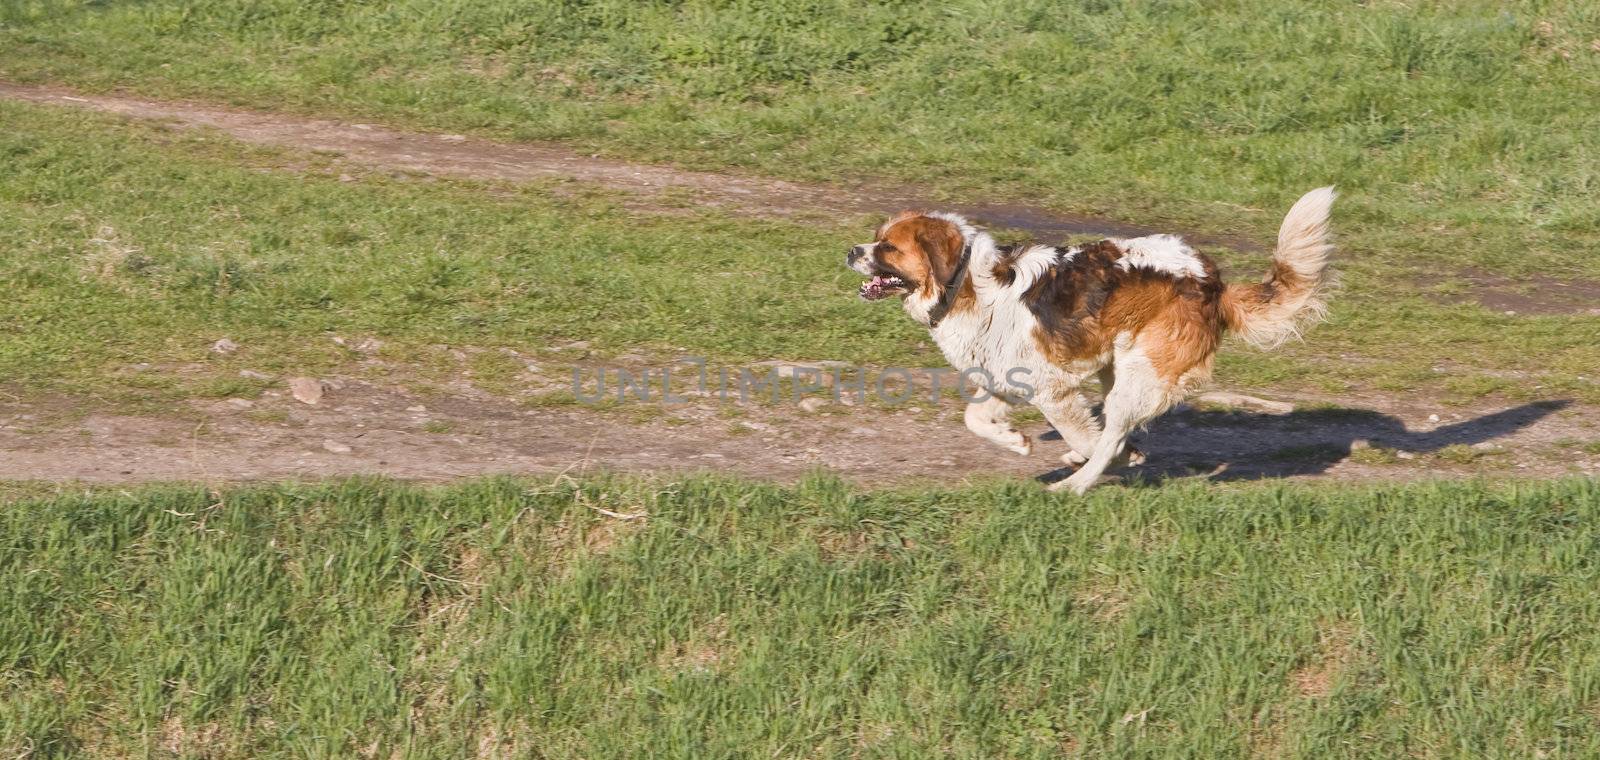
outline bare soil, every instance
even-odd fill
[[[889,408],[829,401],[811,411],[789,403],[740,405],[703,398],[676,405],[630,403],[603,410],[577,405],[534,406],[488,395],[463,382],[441,395],[418,396],[399,386],[337,381],[314,407],[294,400],[286,384],[256,399],[196,400],[173,415],[157,418],[103,412],[82,414],[80,399],[0,405],[0,479],[113,483],[162,480],[230,481],[377,474],[426,481],[480,475],[602,471],[660,473],[715,471],[787,481],[822,468],[861,484],[958,483],[974,477],[1007,476],[1053,481],[1070,473],[1057,462],[1065,447],[1042,421],[1021,426],[1036,441],[1031,457],[1015,455],[974,437],[963,428],[957,401]],[[1472,409],[1385,398],[1340,399],[1345,408],[1322,409],[1327,400],[1306,398],[1298,411],[1280,414],[1187,405],[1159,419],[1136,440],[1150,462],[1125,475],[1151,481],[1194,476],[1222,480],[1274,477],[1403,480],[1437,477],[1600,475],[1600,452],[1582,446],[1600,440],[1600,416],[1554,401]]]
[[[580,406],[535,406],[485,393],[464,382],[444,396],[418,397],[405,388],[333,378],[316,406],[296,401],[285,385],[258,398],[195,401],[169,415],[156,417],[85,411],[82,398],[0,402],[0,479],[113,483],[162,480],[229,481],[369,474],[428,480],[490,474],[599,470],[641,472],[715,471],[788,481],[820,467],[862,483],[951,482],[997,475],[1055,480],[1068,474],[1056,464],[1064,447],[1041,422],[1023,427],[1036,441],[1030,458],[1008,453],[965,432],[955,405],[885,408],[831,403],[809,410],[790,405],[732,406],[701,399],[680,406],[597,409]],[[1407,479],[1481,474],[1541,476],[1600,473],[1600,419],[1591,410],[1557,402],[1449,407],[1422,398],[1287,398],[1302,409],[1281,414],[1186,407],[1158,419],[1138,443],[1150,458],[1132,477]],[[941,204],[879,187],[810,185],[728,173],[695,172],[580,155],[558,145],[498,143],[464,136],[403,132],[370,125],[0,83],[0,98],[86,108],[190,128],[210,128],[247,142],[335,154],[354,164],[440,176],[518,182],[557,178],[627,192],[646,208],[671,209],[688,193],[699,203],[743,214],[835,217],[931,206],[959,210],[993,225],[1044,235],[1139,235],[1157,230],[1113,220],[1063,214],[1029,206]],[[1513,292],[1508,283],[1483,284],[1493,306],[1532,313],[1585,313],[1600,284],[1571,282],[1533,294]],[[1244,249],[1260,248],[1250,241],[1198,235],[1195,242]]]
[[[1516,280],[1477,269],[1469,269],[1461,274],[1468,284],[1471,298],[1484,307],[1508,314],[1545,315],[1583,314],[1600,316],[1600,282],[1571,278],[1558,278],[1547,276],[1524,277]]]

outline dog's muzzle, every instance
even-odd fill
[[[869,259],[870,246],[864,245],[855,245],[847,250],[846,261],[847,267],[862,274],[870,276],[873,274]]]

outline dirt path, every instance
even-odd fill
[[[702,172],[581,155],[563,145],[548,143],[502,143],[459,135],[400,131],[369,124],[281,115],[197,103],[156,101],[116,95],[85,95],[62,89],[0,82],[0,98],[95,110],[187,128],[211,128],[243,142],[332,154],[354,164],[454,178],[515,182],[566,179],[632,194],[647,208],[653,199],[667,200],[661,211],[681,207],[685,192],[697,202],[736,213],[765,216],[829,216],[888,213],[906,208],[937,208],[962,212],[993,226],[1019,229],[1050,238],[1079,234],[1129,236],[1173,231],[1089,216],[1065,214],[1027,205],[949,203],[865,184],[839,185],[805,184],[726,172]],[[1187,235],[1197,243],[1257,251],[1261,244],[1236,237]]]
[[[987,475],[1059,478],[1060,441],[1038,440],[1031,458],[1007,453],[966,433],[954,407],[880,410],[834,404],[815,410],[694,404],[641,416],[638,410],[599,412],[579,407],[527,408],[463,385],[446,398],[417,399],[403,389],[346,382],[315,406],[300,404],[281,389],[256,400],[196,401],[176,415],[155,418],[79,412],[76,399],[25,405],[0,403],[0,479],[113,482],[178,479],[235,480],[379,473],[403,478],[440,479],[494,473],[546,473],[574,469],[664,472],[711,470],[789,480],[821,466],[863,483],[960,480]],[[1462,409],[1411,398],[1330,398],[1346,410],[1281,414],[1184,410],[1159,419],[1141,442],[1151,461],[1139,474],[1152,478],[1199,475],[1213,478],[1302,477],[1406,479],[1475,473],[1540,476],[1600,472],[1600,422],[1592,410],[1533,404]],[[497,143],[463,136],[404,132],[363,124],[276,115],[200,104],[163,102],[0,83],[0,98],[91,109],[190,128],[211,128],[246,142],[338,154],[353,164],[451,177],[519,182],[561,178],[627,192],[644,205],[680,206],[684,195],[734,213],[834,217],[932,205],[967,213],[990,224],[1051,236],[1074,234],[1139,235],[1155,229],[1024,206],[939,204],[877,187],[808,185],[728,173],[695,172],[584,156],[557,145]],[[1197,242],[1253,250],[1253,241],[1191,235]],[[1037,422],[1026,431],[1040,439],[1049,429]]]
[[[192,401],[181,415],[161,419],[75,412],[72,399],[44,405],[0,405],[0,479],[79,480],[104,483],[178,479],[210,481],[322,477],[366,472],[427,481],[486,474],[605,470],[655,473],[712,470],[789,481],[821,467],[863,484],[960,481],[989,474],[1053,480],[1066,475],[1055,461],[1065,449],[1042,421],[1021,426],[1036,440],[1032,456],[1017,456],[980,440],[963,429],[956,403],[885,409],[831,402],[810,411],[791,404],[735,406],[702,398],[679,406],[622,406],[607,412],[572,406],[530,408],[482,393],[463,383],[444,396],[418,398],[401,388],[344,382],[313,406],[294,400],[285,386],[257,400]],[[1600,473],[1600,416],[1559,402],[1467,409],[1377,398],[1342,399],[1345,409],[1277,414],[1232,410],[1182,408],[1159,419],[1138,439],[1150,462],[1137,473],[1143,477],[1409,479],[1479,475],[1540,476]]]

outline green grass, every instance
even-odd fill
[[[1583,3],[1058,3],[969,0],[929,8],[822,0],[751,4],[594,2],[589,4],[212,2],[85,3],[35,0],[0,5],[0,77],[362,117],[501,137],[559,139],[599,153],[837,182],[868,174],[967,201],[1007,198],[1268,239],[1289,202],[1305,188],[1334,181],[1346,193],[1336,217],[1346,289],[1309,343],[1272,354],[1225,349],[1218,370],[1222,384],[1341,393],[1375,389],[1477,404],[1560,396],[1600,403],[1595,316],[1514,316],[1432,300],[1460,296],[1466,267],[1515,276],[1600,277],[1600,111],[1600,13]],[[222,393],[237,370],[350,372],[357,353],[325,339],[345,332],[384,338],[390,363],[417,365],[438,344],[512,348],[535,356],[571,340],[592,342],[596,355],[700,353],[717,360],[836,359],[880,365],[940,363],[925,337],[891,308],[858,305],[835,253],[871,221],[805,226],[698,214],[640,220],[594,193],[586,200],[554,200],[548,188],[414,182],[366,173],[354,184],[331,179],[348,168],[329,156],[282,154],[102,119],[3,104],[0,271],[22,294],[0,306],[0,374],[12,389],[88,391],[128,402]],[[515,366],[491,366],[480,352],[464,366],[439,358],[425,372],[463,376],[498,394],[519,387]],[[1236,278],[1260,272],[1263,257],[1217,251]],[[226,333],[246,349],[222,360],[202,349]]]
[[[700,477],[681,481],[478,481],[440,489],[373,481],[212,489],[175,485],[120,491],[0,484],[0,756],[356,757],[1582,757],[1600,755],[1600,605],[1595,600],[1600,494],[1594,481],[1313,488],[1277,485],[1104,488],[1079,501],[1018,484],[862,492],[820,477],[790,488]],[[1600,402],[1594,317],[1514,317],[1428,299],[1461,291],[1461,270],[1599,278],[1600,13],[1584,3],[1059,3],[965,0],[935,6],[799,0],[770,3],[76,2],[0,2],[0,77],[189,97],[513,138],[557,139],[610,155],[838,182],[867,174],[965,200],[1010,199],[1268,239],[1289,200],[1305,188],[1336,181],[1345,291],[1309,342],[1272,354],[1225,348],[1221,383],[1341,392],[1374,388],[1464,402],[1562,396]],[[938,365],[928,340],[896,308],[858,303],[838,252],[873,220],[804,225],[695,212],[640,218],[599,193],[563,199],[546,187],[422,181],[354,170],[331,156],[293,154],[81,113],[0,102],[0,392],[77,394],[170,410],[169,399],[254,397],[269,385],[237,373],[457,375],[498,394],[518,391],[526,358],[558,370],[565,361],[694,353],[731,363],[777,358]],[[1236,278],[1261,271],[1261,256],[1222,254]],[[574,404],[569,393],[526,397],[528,406]],[[1396,452],[1370,447],[1352,459],[1392,464]],[[1438,458],[1465,465],[1482,454],[1452,446]],[[225,357],[207,349],[225,335],[242,347]]]
[[[0,376],[22,384],[127,376],[124,385],[161,385],[165,364],[201,364],[233,377],[241,367],[272,371],[315,370],[353,362],[357,336],[379,335],[391,360],[425,365],[429,345],[501,345],[539,353],[581,338],[606,355],[629,349],[660,352],[689,351],[725,358],[828,357],[889,361],[927,360],[926,340],[892,310],[871,308],[851,297],[858,280],[834,254],[842,231],[740,221],[719,217],[639,219],[620,227],[616,210],[601,201],[555,201],[546,189],[424,183],[378,177],[347,184],[313,168],[276,171],[291,159],[221,141],[16,104],[0,104],[7,171],[0,173],[0,199],[8,210],[0,231],[0,279],[17,286],[0,308],[0,323],[12,329],[0,345]],[[478,353],[462,368],[484,383],[504,385],[517,367],[498,353]],[[226,335],[242,348],[226,358],[209,353],[210,343]],[[135,362],[158,365],[143,374],[124,369]],[[205,395],[232,395],[234,389],[212,384]]]
[[[822,478],[792,488],[699,478],[680,481],[474,482],[437,490],[374,481],[222,490],[175,486],[126,491],[25,487],[0,513],[0,749],[9,756],[358,757],[1373,757],[1588,757],[1600,752],[1599,492],[1593,480],[1494,486],[1104,488],[1084,500],[1049,497],[1033,486],[995,485],[956,490],[859,492]],[[595,509],[646,517],[617,520]]]
[[[1396,451],[1388,448],[1373,446],[1369,446],[1353,450],[1350,455],[1350,460],[1361,464],[1378,465],[1394,464],[1400,461]]]
[[[525,356],[562,377],[564,362],[625,354],[664,357],[693,352],[724,363],[779,358],[841,360],[874,365],[943,363],[924,334],[892,306],[864,304],[852,296],[859,278],[841,266],[841,242],[858,238],[866,222],[835,227],[699,215],[623,218],[605,198],[562,199],[541,186],[514,187],[463,182],[422,182],[373,174],[345,183],[332,159],[249,148],[225,139],[42,107],[0,102],[3,222],[0,226],[0,279],[15,286],[0,306],[0,376],[13,393],[68,391],[159,409],[168,398],[252,396],[266,384],[238,377],[241,369],[285,375],[341,372],[464,378],[498,394],[517,391]],[[1269,355],[1230,345],[1221,355],[1220,382],[1256,387],[1383,388],[1406,391],[1600,399],[1592,368],[1600,363],[1600,347],[1587,332],[1592,317],[1513,318],[1396,295],[1383,284],[1392,271],[1352,261],[1332,318],[1303,343]],[[1469,382],[1446,366],[1527,373],[1516,381]],[[208,350],[222,336],[242,346],[225,357]],[[1259,271],[1263,257],[1240,257],[1236,274]],[[376,368],[356,347],[380,338]]]
[[[1015,198],[1146,221],[1154,218],[1265,237],[1298,192],[1334,182],[1345,190],[1337,222],[1349,251],[1404,267],[1422,283],[1440,283],[1466,265],[1501,273],[1600,277],[1600,110],[1600,12],[1593,3],[1555,0],[1383,3],[1283,0],[1213,3],[1178,0],[1139,3],[964,0],[930,6],[845,0],[517,3],[508,0],[329,3],[300,0],[109,3],[27,0],[0,9],[0,77],[357,116],[507,137],[564,140],[598,151],[704,167],[739,166],[774,175],[837,180],[863,174],[909,182],[965,199]]]

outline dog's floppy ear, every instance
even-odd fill
[[[927,258],[930,275],[934,281],[928,284],[930,290],[935,286],[943,287],[954,274],[958,264],[963,243],[963,237],[959,228],[950,222],[925,217],[921,219],[915,234],[915,240]]]

